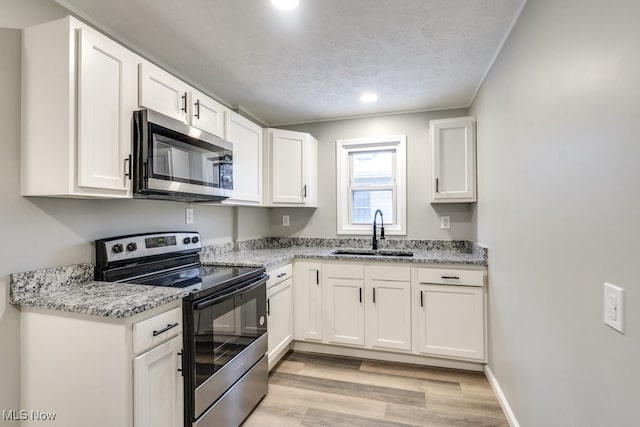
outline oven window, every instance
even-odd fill
[[[151,174],[154,178],[218,188],[225,188],[225,180],[228,176],[231,165],[230,155],[223,148],[179,135],[175,135],[169,130],[152,124],[150,125],[152,133],[151,152]]]
[[[204,309],[194,311],[196,387],[200,385],[232,359],[253,343],[266,332],[265,293],[265,286],[263,285],[247,293],[237,294]]]

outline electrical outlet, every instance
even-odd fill
[[[185,223],[188,224],[193,224],[194,222],[194,209],[192,208],[186,208],[185,213]]]
[[[282,225],[287,227],[290,226],[290,216],[288,215],[283,215],[282,218]]]
[[[606,282],[604,284],[604,321],[606,324],[624,334],[624,289]]]
[[[441,216],[440,219],[440,223],[441,229],[450,229],[450,216]]]

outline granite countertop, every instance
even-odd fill
[[[295,246],[287,248],[258,249],[203,256],[201,260],[203,264],[228,266],[269,267],[288,262],[294,259],[318,259],[325,260],[358,261],[421,264],[449,264],[472,265],[483,267],[487,265],[486,257],[476,253],[471,253],[454,250],[421,250],[411,249],[414,255],[413,257],[382,256],[368,255],[333,255],[332,252],[338,249],[346,249],[342,247],[315,247]]]
[[[187,293],[183,290],[165,287],[93,281],[93,264],[79,264],[70,266],[46,269],[23,273],[12,274],[10,280],[10,302],[16,305],[115,318],[125,318],[136,314],[182,298]]]

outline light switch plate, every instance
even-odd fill
[[[450,229],[450,216],[441,216],[440,219],[440,223],[441,229]]]
[[[604,322],[606,324],[624,334],[624,289],[606,282],[604,284]]]

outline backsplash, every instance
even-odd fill
[[[93,280],[94,276],[94,265],[90,263],[84,263],[67,266],[43,269],[27,272],[10,274],[10,302],[14,303],[26,295],[37,293],[41,291],[56,289],[64,286],[68,286]]]

